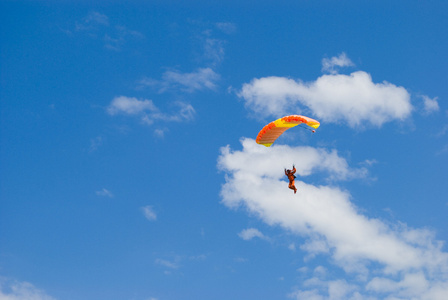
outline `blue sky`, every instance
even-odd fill
[[[442,299],[448,292],[448,198],[448,107],[447,103],[448,3],[441,1],[209,1],[115,1],[92,4],[85,1],[0,1],[1,132],[0,167],[0,300],[45,299],[121,299],[144,300],[209,299]],[[319,120],[321,124],[315,135],[298,127],[287,131],[270,149],[254,143],[259,130],[269,122],[289,114],[300,114]],[[297,165],[297,195],[288,189],[283,169]]]

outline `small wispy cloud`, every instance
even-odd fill
[[[370,166],[377,164],[379,162],[375,159],[367,159],[360,163],[361,165]]]
[[[163,138],[167,129],[155,129],[154,132],[154,134],[156,137]]]
[[[218,22],[215,24],[218,29],[226,34],[233,34],[237,29],[237,28],[236,24],[229,22]]]
[[[218,22],[213,24],[200,22],[194,22],[194,24],[204,27],[196,38],[202,48],[202,52],[198,52],[198,60],[203,62],[206,66],[215,67],[221,63],[224,59],[225,55],[225,46],[228,40],[221,38],[223,34],[227,35],[231,35],[235,32],[237,27],[234,23],[228,22]]]
[[[448,144],[447,144],[445,145],[441,148],[441,149],[436,152],[436,155],[441,155],[447,153],[448,153]]]
[[[288,249],[292,251],[296,251],[296,245],[294,243],[290,243],[288,246]]]
[[[121,51],[123,47],[128,41],[145,39],[145,36],[141,32],[129,29],[125,26],[116,24],[112,24],[108,16],[99,12],[92,11],[80,21],[76,22],[74,31],[85,34],[95,39],[102,39],[104,42],[104,47],[107,49],[117,51]],[[65,32],[71,33],[70,29]]]
[[[326,58],[322,59],[322,72],[333,74],[337,73],[339,68],[353,66],[355,66],[353,62],[349,59],[345,53],[344,52],[337,56],[333,57],[329,59],[330,58]]]
[[[211,66],[215,66],[222,62],[224,58],[225,55],[224,44],[226,42],[220,39],[209,38],[205,40],[204,47],[204,58],[208,61]]]
[[[156,221],[157,219],[157,215],[153,208],[151,208],[153,207],[148,205],[148,206],[141,207],[141,212],[142,210],[143,214],[147,220],[152,221]]]
[[[307,289],[305,290],[297,290],[288,295],[290,298],[300,300],[335,299],[377,299],[375,298],[369,298],[361,296],[359,292],[360,288],[358,286],[349,283],[345,280],[327,280],[321,279],[317,277],[314,277],[304,281],[303,284]],[[329,296],[324,298],[323,294]],[[398,299],[397,297],[392,299]]]
[[[130,115],[134,115],[139,114],[146,111],[153,112],[158,112],[158,110],[154,104],[151,100],[143,99],[145,100],[139,100],[136,98],[123,96],[119,96],[114,98],[109,106],[108,105],[107,112],[111,115],[115,115],[121,113]]]
[[[434,136],[438,138],[439,138],[447,134],[448,132],[448,124],[444,126],[439,129],[438,132],[436,132]]]
[[[133,97],[119,96],[114,98],[106,110],[109,115],[114,116],[120,114],[138,117],[145,125],[150,125],[157,121],[176,122],[189,121],[194,119],[195,111],[192,105],[187,103],[178,101],[173,103],[172,106],[178,109],[173,113],[165,113],[155,106],[152,100],[144,99],[140,100]],[[159,130],[156,134],[162,135],[164,133]]]
[[[164,72],[161,80],[157,80],[150,78],[145,78],[139,81],[139,85],[142,87],[152,87],[157,89],[160,94],[170,90],[179,90],[184,92],[191,93],[204,90],[205,89],[212,90],[216,89],[218,80],[220,79],[220,75],[215,72],[210,68],[201,68],[189,73],[183,73],[176,70],[172,70]]]
[[[102,139],[101,135],[90,140],[90,143],[89,152],[93,152],[97,150],[103,143],[103,137]]]
[[[95,192],[97,196],[113,198],[114,196],[112,192],[104,188],[103,189]]]
[[[155,262],[157,264],[170,269],[177,269],[179,268],[179,264],[178,261],[171,261],[164,259],[156,259]]]
[[[207,90],[216,90],[219,81],[222,77],[215,70],[216,66],[220,64],[224,59],[225,55],[225,45],[228,41],[216,37],[213,29],[218,29],[221,33],[230,34],[236,30],[235,24],[228,22],[219,22],[212,25],[206,24],[208,28],[201,31],[195,38],[201,50],[198,55],[197,61],[201,63],[203,67],[199,67],[190,72],[183,72],[174,68],[170,68],[162,74],[160,79],[156,78],[150,78],[146,77],[140,80],[137,84],[138,89],[149,87],[156,89],[159,93],[163,93],[171,91],[178,91],[190,93]],[[190,22],[196,26],[204,27],[204,23],[197,21]]]
[[[79,22],[76,22],[75,26],[75,30],[78,31],[89,31],[98,30],[99,28],[104,26],[107,27],[109,26],[109,18],[105,15],[98,12],[97,12],[91,11],[93,12],[89,12],[87,16],[83,18],[83,20]]]
[[[237,257],[233,259],[235,260],[234,261],[238,263],[244,263],[248,262],[248,259],[246,258],[241,257]]]
[[[208,259],[206,254],[190,255],[182,255],[171,253],[162,258],[156,258],[154,262],[155,264],[164,268],[164,274],[169,275],[188,264],[199,264],[204,262]]]
[[[303,244],[300,247],[300,249],[309,253],[307,257],[305,258],[309,259],[313,258],[318,254],[329,253],[330,249],[327,242],[321,237],[317,235],[315,235],[309,239]]]
[[[322,266],[317,266],[314,270],[313,272],[314,276],[322,278],[326,276],[328,271],[327,268],[326,268]]]
[[[422,95],[421,97],[423,101],[423,113],[426,114],[430,114],[439,111],[438,97],[432,98],[429,97],[425,95]]]
[[[128,29],[124,26],[116,26],[114,31],[110,33],[105,34],[104,39],[105,43],[105,47],[111,50],[120,51],[127,41],[132,40],[130,39],[139,40],[146,38],[143,34],[137,31]]]
[[[207,259],[207,255],[205,254],[200,254],[198,255],[194,255],[189,257],[189,260],[192,261],[205,261]]]
[[[2,278],[0,278],[0,299],[5,300],[54,300],[56,299],[50,296],[44,291],[36,287],[32,284],[27,282],[23,282]]]
[[[267,237],[257,229],[255,228],[250,228],[242,230],[239,234],[238,232],[238,236],[244,240],[250,240],[254,238],[259,238],[263,240],[269,240],[269,238]]]

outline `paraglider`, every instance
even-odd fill
[[[297,191],[297,188],[295,186],[295,180],[296,176],[294,175],[296,171],[296,169],[294,165],[293,164],[293,169],[291,170],[285,168],[285,174],[288,178],[289,179],[289,183],[288,187],[293,190],[295,195]]]
[[[321,124],[317,121],[308,117],[299,115],[290,115],[276,120],[266,125],[258,134],[256,139],[256,143],[269,147],[288,129],[296,126],[302,123],[314,129],[308,129],[314,133],[316,128],[317,129]],[[297,190],[295,186],[295,177],[296,169],[294,165],[292,170],[288,170],[285,167],[285,174],[289,180],[288,188],[294,190],[294,194],[296,194]]]
[[[308,117],[299,115],[290,115],[279,119],[272,122],[263,127],[263,128],[258,134],[256,139],[256,143],[269,147],[274,143],[277,138],[287,130],[298,125],[303,123],[310,127],[315,128],[311,130],[314,134],[316,128],[317,129],[321,124],[317,121]]]

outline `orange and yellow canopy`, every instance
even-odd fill
[[[317,121],[308,117],[303,116],[299,115],[290,115],[279,119],[272,122],[266,125],[259,133],[256,139],[256,142],[267,147],[270,147],[280,135],[288,129],[296,126],[303,123],[315,129],[319,127],[320,123]]]

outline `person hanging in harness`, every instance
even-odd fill
[[[290,189],[294,190],[294,194],[296,194],[297,190],[297,188],[295,186],[295,180],[296,176],[294,175],[296,171],[296,169],[294,165],[293,164],[293,169],[291,170],[285,168],[285,175],[288,177],[289,181],[289,186],[288,184],[289,189]]]

